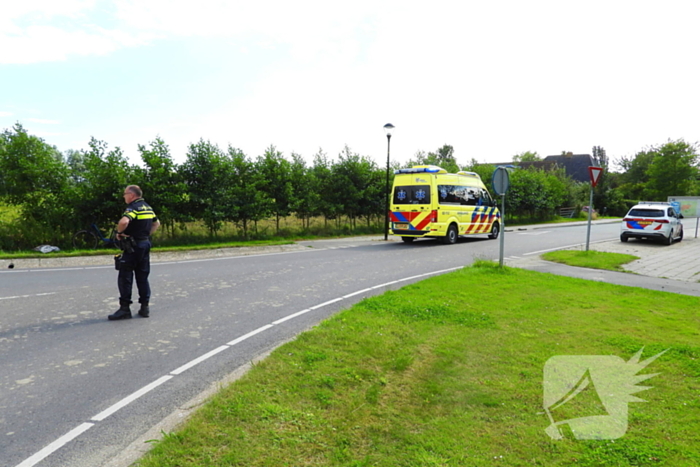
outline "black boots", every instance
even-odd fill
[[[132,318],[132,316],[129,303],[120,301],[120,307],[115,313],[108,316],[108,320],[117,320],[128,319]],[[141,304],[138,315],[144,318],[149,318],[149,306],[148,302],[142,303]]]
[[[129,302],[120,302],[120,307],[115,313],[108,316],[108,320],[117,320],[128,319],[132,318]]]

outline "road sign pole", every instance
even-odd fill
[[[505,193],[501,195],[502,204],[501,202],[501,230],[499,244],[500,248],[499,257],[499,265],[502,269],[504,261],[504,248],[505,226]]]
[[[492,176],[492,186],[496,194],[501,196],[500,224],[499,255],[499,265],[502,269],[504,261],[504,248],[505,226],[505,196],[509,187],[509,180],[508,167],[504,166],[497,167]]]
[[[588,210],[588,224],[586,242],[586,250],[584,251],[589,251],[589,247],[591,227],[592,218],[593,204],[593,186],[591,186],[590,192],[590,196]]]
[[[590,195],[588,210],[588,222],[586,242],[586,250],[584,251],[589,251],[589,247],[591,226],[593,209],[593,188],[597,185],[599,178],[603,172],[603,168],[593,166],[589,166],[589,174],[591,182]]]

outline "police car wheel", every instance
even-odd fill
[[[669,234],[668,238],[665,239],[665,244],[668,245],[672,245],[673,241],[673,236],[674,234],[672,230]]]

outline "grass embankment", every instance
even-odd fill
[[[633,255],[617,253],[600,252],[591,250],[587,251],[575,250],[559,250],[540,255],[543,259],[554,262],[566,264],[572,266],[615,271],[624,272],[623,265],[640,258]]]
[[[475,266],[427,280],[364,301],[326,321],[279,348],[239,380],[222,390],[176,432],[168,434],[137,464],[142,467],[191,466],[498,466],[633,466],[649,465],[680,466],[700,465],[700,446],[696,440],[700,419],[699,298],[543,274],[480,262]],[[637,394],[648,403],[629,403],[628,432],[616,440],[552,440],[544,431],[551,423],[543,408],[543,368],[550,357],[569,355],[616,355],[627,361],[644,346],[642,360],[670,349],[640,373],[659,375],[642,384],[652,388]],[[599,413],[601,400],[589,386],[576,400],[592,401],[590,405],[565,405],[553,412],[559,421]]]

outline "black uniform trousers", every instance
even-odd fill
[[[120,304],[131,304],[132,293],[134,276],[135,276],[139,297],[139,303],[148,304],[151,293],[148,277],[150,272],[150,254],[151,244],[150,240],[146,239],[147,240],[137,241],[132,252],[123,251],[120,263],[118,277],[118,287],[120,295]]]

